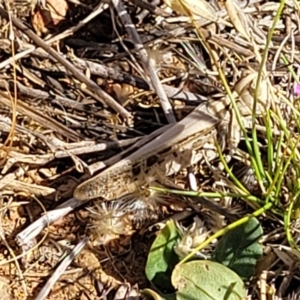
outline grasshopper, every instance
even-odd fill
[[[85,201],[100,197],[107,201],[121,198],[128,194],[135,192],[144,186],[176,173],[180,170],[196,163],[201,159],[202,155],[200,151],[205,144],[210,142],[213,143],[216,136],[216,126],[220,122],[218,118],[209,113],[206,103],[202,103],[187,116],[173,126],[169,126],[167,130],[139,149],[127,157],[118,162],[97,175],[80,184],[75,190],[74,197],[80,200]]]

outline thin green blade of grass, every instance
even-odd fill
[[[273,143],[274,143],[272,131],[272,124],[269,111],[267,111],[266,118],[266,133],[268,146],[267,147],[267,158],[268,168],[268,172],[270,175],[271,177],[273,174],[273,168],[274,150]]]
[[[300,249],[297,244],[291,232],[291,224],[292,214],[294,210],[294,205],[296,201],[291,201],[289,204],[288,208],[285,210],[284,217],[284,227],[287,239],[290,246],[300,252]],[[299,198],[300,196],[300,190],[295,194],[294,198],[295,200]]]
[[[284,135],[284,134],[282,131],[279,138],[279,141],[277,142],[275,159],[275,164],[273,164],[272,171],[273,176],[270,179],[270,184],[267,191],[266,196],[266,202],[270,201],[270,199],[273,193],[273,191],[275,187],[279,176],[282,169],[282,163],[281,156],[282,158],[282,153],[281,151],[282,147],[281,147]]]
[[[275,114],[274,115],[278,122],[281,126],[280,135],[276,146],[277,150],[274,159],[275,163],[274,166],[272,181],[270,185],[266,199],[268,202],[271,198],[272,203],[274,200],[277,207],[282,209],[284,214],[285,209],[282,205],[280,201],[280,195],[284,183],[288,178],[288,171],[289,167],[294,169],[298,169],[297,168],[299,161],[298,149],[297,149],[300,139],[299,135],[296,140],[293,139],[291,133],[287,128],[285,122]],[[293,116],[298,128],[299,133],[300,125],[298,119],[294,112]]]
[[[150,186],[150,188],[149,189],[157,192],[174,194],[177,195],[191,197],[196,197],[217,198],[222,198],[226,197],[237,198],[243,198],[253,202],[257,202],[257,203],[261,204],[265,203],[262,200],[257,197],[250,194],[235,193],[229,192],[223,192],[225,193],[219,192],[202,192],[192,191],[182,190],[170,189],[162,187],[154,186]]]
[[[258,169],[259,170],[261,175],[264,176],[264,170],[261,158],[261,154],[259,148],[257,140],[256,119],[256,109],[258,100],[259,92],[259,88],[261,80],[263,77],[264,70],[267,59],[267,57],[269,50],[269,46],[272,40],[272,39],[276,26],[280,19],[280,17],[284,8],[285,4],[285,0],[281,0],[280,5],[276,13],[271,27],[268,33],[267,38],[266,44],[262,55],[262,60],[259,66],[255,89],[254,94],[254,100],[252,112],[252,132],[253,146],[253,150]]]
[[[295,142],[293,149],[292,147],[291,153],[288,158],[285,164],[284,163],[284,158],[282,158],[283,165],[282,172],[280,172],[280,175],[278,179],[277,187],[275,195],[276,198],[279,197],[280,192],[282,187],[282,183],[287,172],[288,167],[290,166],[292,160],[295,156],[296,145],[299,144],[300,138],[300,136],[299,136],[296,143]],[[285,152],[286,150],[288,148],[285,148]]]
[[[283,131],[285,139],[291,146],[291,148],[294,148],[295,145],[297,145],[297,143],[295,144],[293,144],[293,141],[290,130],[286,127],[285,121],[277,116],[277,115],[272,113],[272,115],[278,122],[280,126],[280,130],[281,134]],[[297,130],[300,131],[300,125],[298,122],[298,118],[297,113],[296,115],[294,111],[292,111],[294,115],[293,119],[294,119],[297,125]],[[298,158],[300,158],[300,156],[299,152],[297,148],[294,149],[296,153]],[[284,146],[287,147],[287,145]]]
[[[299,78],[292,67],[288,59],[285,54],[281,53],[281,57],[283,61],[287,67],[289,71],[292,75],[293,78],[295,82],[299,83]]]
[[[219,155],[219,157],[225,170],[235,185],[245,193],[243,194],[250,194],[246,187],[238,180],[229,167],[222,153],[222,151],[219,145],[216,142],[217,151]]]
[[[264,122],[266,128],[267,148],[267,169],[265,172],[265,176],[269,185],[271,184],[273,180],[272,179],[274,175],[274,145],[276,144],[276,140],[275,140],[277,137],[273,135],[273,126],[274,126],[272,121],[270,111],[266,111],[266,116]],[[276,158],[275,161],[276,163]]]
[[[299,165],[299,157],[297,156],[295,151],[292,152],[289,158],[291,159],[294,158],[293,163],[293,170],[296,174],[295,178],[291,178],[291,180],[294,184],[295,188],[290,187],[289,191],[293,194],[292,199],[289,201],[287,209],[284,210],[284,226],[286,234],[287,239],[290,246],[300,252],[300,249],[297,244],[292,234],[291,229],[291,220],[294,218],[298,218],[299,213],[299,209],[300,199],[299,201],[300,193],[300,183],[298,178],[300,174]],[[297,132],[300,132],[300,122],[295,113],[293,113],[294,120],[297,126]],[[298,135],[296,141],[293,145],[293,150],[298,146],[300,141],[300,135]]]
[[[278,149],[280,152],[280,154],[278,154],[278,160],[276,160],[276,168],[272,183],[269,190],[269,193],[266,200],[268,201],[273,190],[274,192],[272,197],[272,201],[275,200],[277,206],[281,206],[280,199],[279,200],[281,189],[282,191],[283,182],[287,173],[287,171],[292,161],[295,156],[295,152],[297,143],[294,144],[290,154],[285,163],[286,152],[288,148],[283,146],[281,142],[280,144],[279,142]],[[297,142],[299,142],[300,141],[300,137],[298,137]],[[282,153],[280,150],[282,147],[284,150]]]
[[[287,141],[291,142],[290,132],[287,128],[285,122],[281,116],[276,115],[273,111],[269,111],[266,118],[265,123],[268,146],[267,145],[268,151],[267,159],[268,161],[268,172],[266,172],[266,176],[270,185],[266,194],[266,201],[269,201],[269,197],[276,186],[278,187],[278,181],[280,176],[280,172],[282,172],[283,165],[282,156],[283,154],[281,150],[290,148],[283,142]],[[273,136],[272,132],[272,128],[274,127],[273,123],[270,118],[273,117],[279,124],[280,128],[280,132],[279,139],[277,136]],[[273,151],[275,147],[275,152]]]

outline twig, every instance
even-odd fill
[[[150,12],[155,14],[159,15],[159,10],[160,10],[165,13],[163,15],[163,16],[168,17],[169,15],[160,9],[158,6],[160,4],[160,0],[152,0],[150,3],[142,1],[143,0],[132,0],[132,2],[141,7],[144,8],[139,14],[137,14],[135,18],[137,19],[139,24],[141,24],[146,16],[149,15]]]
[[[49,211],[44,215],[31,224],[21,232],[20,233],[16,235],[16,241],[18,245],[28,244],[28,243],[38,235],[39,235],[42,230],[50,224],[56,221],[69,213],[74,209],[84,204],[85,203],[74,198],[72,198],[57,207],[56,209]]]
[[[17,101],[17,111],[22,114],[27,116],[44,126],[46,128],[48,128],[68,138],[73,141],[77,141],[79,139],[84,139],[82,138],[84,137],[77,133],[60,123],[36,110],[32,107],[28,106],[28,105],[21,101]],[[11,107],[11,102],[8,95],[2,91],[0,91],[0,102],[9,107]]]
[[[118,113],[125,118],[129,120],[131,119],[131,114],[123,107],[118,103],[109,95],[105,92],[94,82],[88,78],[81,72],[72,64],[61,55],[56,52],[51,46],[46,43],[38,36],[14,16],[11,17],[13,24],[34,41],[36,45],[42,48],[52,56],[56,60],[59,62],[67,69],[80,81],[86,84],[89,89],[91,90],[99,97],[110,107]],[[0,13],[3,17],[8,18],[8,15],[2,5],[0,5]]]
[[[39,155],[33,154],[24,154],[13,150],[9,152],[9,155],[5,165],[1,173],[3,174],[15,164],[24,164],[33,166],[36,165],[41,166],[47,164],[55,159],[59,159],[67,157],[70,157],[70,155],[78,155],[110,150],[120,148],[127,147],[139,141],[142,137],[133,138],[114,142],[105,142],[97,144],[93,142],[86,142],[87,145],[79,146],[73,149],[66,149],[62,146],[57,148],[54,153],[48,153]],[[62,148],[62,150],[57,150],[60,149]]]
[[[34,299],[39,300],[41,300],[46,299],[52,288],[59,278],[64,272],[67,268],[72,262],[75,258],[82,250],[84,248],[88,241],[88,237],[86,237],[75,246],[72,250],[69,255],[67,255],[54,272],[45,285],[39,293],[37,297]]]
[[[142,78],[123,72],[120,72],[116,69],[110,68],[95,62],[90,61],[81,59],[76,57],[73,62],[75,66],[83,70],[88,68],[92,74],[99,76],[103,78],[110,78],[120,82],[124,82],[145,90],[150,90],[151,88],[147,82]],[[176,98],[177,100],[188,101],[207,101],[206,97],[186,91],[182,91],[178,88],[173,87],[163,84],[162,86],[165,92],[169,98]]]
[[[91,74],[99,76],[102,78],[109,78],[119,82],[127,83],[137,87],[141,89],[148,90],[152,89],[149,85],[144,79],[130,74],[125,72],[121,72],[117,69],[108,67],[95,62],[90,61],[79,58],[73,58],[73,64],[78,68],[82,70],[86,70],[88,68]],[[182,91],[178,88],[162,84],[164,90],[169,98],[175,98],[182,101],[207,101],[207,97],[196,94],[186,91]],[[35,53],[40,57],[45,58],[42,52],[38,48]],[[62,72],[67,72],[64,67],[56,66]]]
[[[55,36],[50,38],[45,41],[46,43],[51,45],[51,44],[69,36],[73,34],[84,26],[90,21],[98,15],[105,9],[108,7],[108,4],[99,3],[99,5],[85,18],[76,25]],[[1,69],[10,64],[35,51],[38,51],[42,49],[40,48],[36,49],[36,47],[31,45],[29,49],[27,49],[22,52],[17,54],[13,57],[11,57],[8,59],[0,63],[0,69]]]
[[[145,11],[145,10],[159,16],[166,17],[171,16],[167,12],[159,8],[158,5],[161,2],[157,0],[152,0],[150,3],[142,0],[132,0],[133,3],[138,6],[144,9],[138,16],[137,14],[137,18],[141,21],[143,20],[143,17],[140,18],[138,17],[145,13]],[[143,11],[144,13],[142,13]]]
[[[68,108],[79,111],[82,111],[90,114],[96,116],[108,119],[112,116],[109,112],[98,111],[100,110],[95,107],[93,107],[65,97],[57,95],[53,95],[46,91],[25,86],[20,83],[17,83],[18,92],[23,96],[28,96],[34,99],[47,100],[51,100],[52,104],[56,104],[63,107]],[[0,87],[4,87],[3,86],[0,79]]]
[[[162,108],[164,112],[169,123],[175,123],[176,121],[173,111],[167,96],[156,73],[156,72],[149,59],[147,52],[144,47],[142,42],[134,26],[130,17],[122,3],[121,0],[112,0],[113,5],[117,11],[119,16],[122,21],[124,26],[126,29],[128,34],[132,40],[143,64],[144,68],[146,72],[150,77],[153,87],[156,92],[161,103]]]

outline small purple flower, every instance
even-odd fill
[[[294,87],[294,95],[299,96],[300,94],[300,83],[297,83]]]

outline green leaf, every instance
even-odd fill
[[[171,277],[172,271],[175,266],[179,261],[178,257],[173,250],[173,248],[180,236],[173,220],[167,222],[166,226],[162,229],[156,238],[152,245],[149,253],[145,271],[147,276],[148,280],[152,282],[156,287],[165,291],[165,289],[169,289],[173,290],[171,283]]]
[[[237,273],[243,280],[249,279],[255,272],[256,263],[258,259],[262,256],[263,252],[262,247],[258,241],[261,237],[263,233],[262,227],[260,225],[259,221],[255,218],[251,218],[248,222],[241,225],[230,231],[224,235],[217,245],[214,252],[212,256],[212,260],[219,262],[226,266]]]
[[[179,265],[177,265],[172,274],[172,284],[177,289],[176,296],[176,300],[219,300],[223,299],[230,300],[240,300],[244,298],[246,294],[243,282],[237,274],[223,265],[216,262],[204,260],[195,260],[197,261],[192,261]]]

